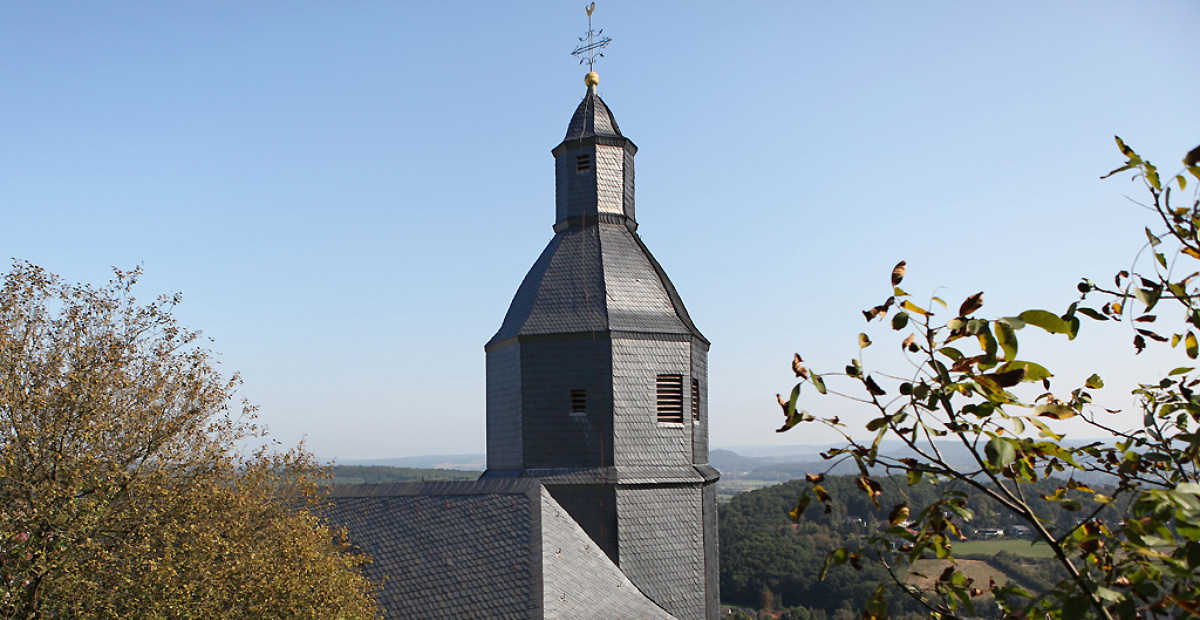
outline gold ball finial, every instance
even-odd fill
[[[599,78],[597,73],[593,72],[590,72],[585,75],[585,84],[588,86],[596,86],[599,82]]]

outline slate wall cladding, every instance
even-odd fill
[[[618,537],[621,551],[620,568],[647,596],[680,620],[702,620],[716,617],[707,611],[704,522],[702,507],[702,491],[700,485],[622,488],[617,495],[617,509],[620,516]]]
[[[612,386],[608,378],[612,362],[609,341],[603,337],[592,339],[582,339],[522,343],[521,360],[522,425],[525,469],[558,468],[589,468],[609,466],[613,463],[611,434]],[[581,416],[570,415],[570,392],[573,388],[587,390],[588,413]]]
[[[555,159],[556,189],[556,222],[569,218],[597,212],[597,191],[596,148],[593,144],[580,147],[568,149]],[[583,171],[578,170],[577,161],[579,156],[586,156],[590,159],[588,169]]]
[[[542,512],[542,553],[545,619],[550,620],[614,619],[629,620],[675,620],[675,618],[646,597],[595,544],[591,542],[573,519],[544,490]]]
[[[523,452],[522,429],[520,344],[514,343],[508,346],[488,352],[486,356],[486,419],[487,441],[487,466],[489,470],[519,470],[523,468],[522,456]]]
[[[617,539],[617,527],[616,494],[614,485],[577,486],[573,485],[547,485],[547,489],[559,505],[571,515],[583,530],[613,562],[619,564],[619,553]]]
[[[691,358],[692,380],[699,380],[699,407],[700,420],[698,424],[694,423],[693,438],[693,455],[692,462],[696,464],[705,464],[709,463],[708,411],[707,345],[694,340],[691,347]],[[691,389],[687,397],[692,398]],[[689,412],[692,403],[688,402]]]
[[[658,374],[686,374],[691,367],[689,342],[667,342],[637,339],[614,339],[612,343],[613,427],[614,458],[617,466],[640,466],[651,465],[685,467],[690,469],[693,455],[692,440],[692,424],[657,423],[655,381]]]
[[[704,545],[707,618],[715,618],[719,615],[720,607],[719,589],[720,585],[718,526],[718,509],[716,480],[704,484],[702,493],[704,529]]]
[[[595,147],[595,171],[596,203],[598,211],[612,213],[624,213],[624,199],[625,191],[624,172],[625,164],[624,149],[620,147],[599,144]]]
[[[635,178],[634,169],[634,151],[627,149],[623,150],[624,166],[624,176],[623,181],[625,214],[631,218],[635,218],[635,200],[634,191],[635,187],[634,182]]]

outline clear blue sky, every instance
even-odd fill
[[[0,14],[0,255],[38,264],[75,281],[106,281],[112,267],[144,266],[143,296],[182,291],[181,321],[213,338],[224,369],[242,371],[245,396],[261,407],[261,419],[285,445],[303,438],[319,457],[348,459],[484,451],[484,344],[498,327],[518,284],[553,233],[552,155],[583,92],[582,69],[569,54],[587,25],[582,2],[5,2]],[[1081,276],[1104,278],[1131,263],[1145,216],[1123,198],[1143,194],[1126,180],[1097,180],[1122,161],[1111,140],[1115,133],[1172,173],[1183,153],[1200,142],[1200,4],[1193,2],[636,2],[600,0],[593,19],[614,41],[598,65],[600,92],[637,145],[639,232],[673,279],[697,325],[713,343],[710,368],[712,440],[718,445],[819,442],[832,438],[816,433],[776,436],[775,392],[790,390],[789,356],[798,350],[818,368],[840,368],[855,351],[862,309],[883,301],[892,264],[907,259],[910,292],[939,293],[953,303],[982,288],[988,313],[1007,314],[1032,306],[1063,309]],[[1103,372],[1147,378],[1158,367],[1131,363],[1126,332],[1072,348]],[[844,404],[806,401],[813,411],[838,411]]]

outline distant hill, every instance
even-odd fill
[[[401,482],[446,481],[460,480],[469,481],[477,479],[482,472],[446,469],[435,469],[377,466],[349,465],[331,465],[326,468],[333,476],[325,484],[339,485],[350,484],[372,484]]]
[[[710,452],[710,464],[722,474],[718,486],[718,495],[723,502],[738,493],[772,484],[803,478],[808,473],[826,472],[832,464],[819,456],[821,452],[834,446],[830,445],[738,446],[714,447]],[[432,480],[474,480],[486,467],[486,456],[481,454],[411,456],[381,459],[338,459],[332,468],[379,468],[370,472],[347,469],[336,475],[335,484]],[[946,442],[938,446],[952,464],[970,467],[974,460],[962,445]],[[896,457],[910,456],[902,442],[886,441],[881,444],[881,453]],[[852,461],[847,460],[832,469],[831,474],[848,474],[857,471]],[[1111,482],[1100,475],[1078,475],[1079,480],[1091,483]],[[1076,446],[1084,442],[1071,442]]]
[[[336,465],[381,466],[404,468],[437,469],[445,469],[466,470],[479,472],[486,468],[486,459],[484,454],[459,454],[457,455],[434,455],[412,456],[378,459],[336,459]]]

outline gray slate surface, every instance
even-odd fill
[[[674,620],[672,616],[650,601],[632,584],[535,479],[504,479],[470,482],[452,482],[341,486],[331,488],[325,516],[331,523],[346,527],[351,541],[374,559],[365,569],[368,578],[381,585],[380,602],[385,609],[385,618],[551,619],[562,620]]]
[[[622,135],[613,115],[601,98],[596,93],[594,88],[589,88],[587,93],[577,108],[571,119],[564,141],[594,136],[620,137]]]

